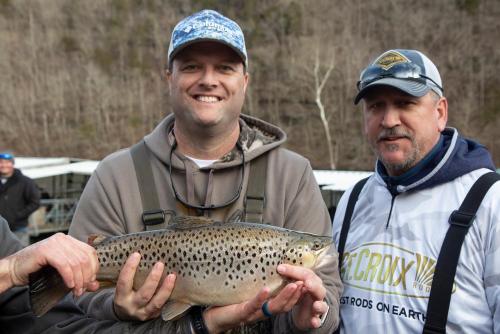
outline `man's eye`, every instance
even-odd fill
[[[184,71],[193,71],[197,69],[198,67],[197,65],[193,64],[187,64],[182,67],[183,72]]]
[[[406,107],[413,104],[413,101],[409,100],[403,100],[405,101],[399,101],[398,104],[400,107]]]
[[[220,65],[219,68],[222,72],[232,72],[234,71],[234,67],[230,65]]]

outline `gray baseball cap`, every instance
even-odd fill
[[[354,100],[354,104],[358,103],[372,87],[383,85],[394,87],[410,95],[417,97],[423,97],[430,89],[440,96],[443,96],[442,81],[438,70],[434,63],[426,56],[422,52],[415,50],[394,49],[386,51],[379,56],[362,71],[360,78],[357,84],[358,92]]]
[[[213,41],[221,43],[233,49],[241,58],[245,66],[248,67],[248,60],[244,37],[242,30],[238,24],[232,20],[213,10],[202,10],[183,19],[175,26],[172,32],[168,53],[168,65],[170,66],[175,56],[183,49],[189,45],[197,42],[208,41]]]

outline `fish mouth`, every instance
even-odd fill
[[[335,252],[331,251],[333,243],[329,244],[331,245],[326,246],[318,251],[317,254],[317,259],[315,267],[315,269],[318,269],[327,266],[331,266],[338,257],[338,256]]]
[[[326,253],[330,250],[332,245],[333,245],[333,241],[318,251],[318,258],[319,258],[326,255]]]

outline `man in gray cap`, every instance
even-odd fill
[[[460,136],[456,129],[447,127],[448,106],[439,72],[431,60],[418,50],[396,50],[385,51],[363,70],[360,77],[355,103],[363,102],[364,132],[377,158],[374,174],[347,191],[340,201],[334,220],[334,238],[337,243],[341,266],[341,275],[345,288],[341,301],[341,333],[500,333],[500,218],[500,182],[489,153],[482,145]]]
[[[249,78],[247,53],[242,30],[235,22],[212,10],[203,10],[182,20],[173,30],[168,53],[166,76],[173,114],[168,115],[153,131],[132,148],[114,153],[103,160],[85,188],[70,229],[70,234],[84,240],[91,234],[116,235],[165,227],[165,212],[181,216],[202,216],[224,222],[250,221],[328,236],[331,232],[329,216],[307,159],[280,147],[286,140],[285,132],[275,126],[258,119],[241,114]],[[271,297],[264,290],[252,299],[241,304],[207,308],[194,307],[181,313],[177,320],[169,321],[172,333],[216,333],[229,330],[247,333],[290,333],[306,331],[317,333],[331,333],[338,323],[338,300],[341,289],[336,254],[332,254],[332,262],[315,272],[301,267],[282,265],[276,270],[290,282],[278,295]],[[136,254],[131,256],[122,271],[115,292],[109,291],[84,296],[79,303],[89,312],[102,317],[145,320],[158,317],[175,284],[175,273],[170,273],[162,283],[158,282],[165,266],[161,262],[156,265],[144,285],[137,292],[132,289],[132,282],[140,257]]]

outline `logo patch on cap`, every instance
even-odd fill
[[[396,51],[391,50],[384,53],[379,57],[375,60],[373,64],[381,67],[385,70],[389,69],[395,65],[402,63],[410,62],[410,60],[402,54]]]

